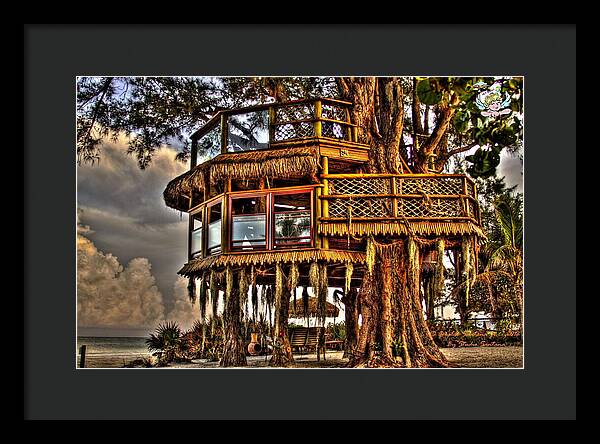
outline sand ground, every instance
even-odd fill
[[[523,348],[519,346],[504,346],[502,347],[475,347],[445,348],[441,349],[451,363],[453,367],[464,368],[521,368],[523,364]],[[325,358],[318,362],[315,353],[310,353],[302,355],[294,354],[295,361],[294,368],[337,368],[346,366],[347,359],[342,358],[343,352],[339,351],[327,351]],[[218,362],[208,362],[204,360],[195,360],[191,363],[168,365],[173,368],[218,368]],[[269,356],[247,357],[248,367],[268,367]]]

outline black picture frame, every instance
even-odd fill
[[[88,25],[24,25],[24,31],[24,299],[24,419],[570,419],[575,419],[576,353],[575,330],[575,94],[576,26],[470,25],[174,25],[164,26]],[[76,298],[75,265],[76,170],[75,161],[75,80],[78,75],[524,75],[525,88],[525,369],[451,369],[351,370],[347,369],[95,370],[76,371],[74,364]],[[556,228],[546,220],[556,206],[560,201],[560,248],[549,254],[546,240],[557,236]],[[47,214],[43,232],[34,223],[33,212]],[[560,162],[561,187],[552,186],[558,158]],[[256,47],[257,51],[239,50],[242,41],[245,48]],[[573,137],[557,137],[556,131]],[[344,42],[332,49],[331,42]]]

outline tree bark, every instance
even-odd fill
[[[387,245],[376,241],[375,262],[372,273],[366,272],[358,297],[362,322],[355,345],[350,356],[349,366],[422,367],[446,367],[448,363],[433,341],[425,320],[422,308],[420,286],[421,280],[420,263],[413,264],[415,258],[409,255],[409,245],[413,246],[411,252],[418,257],[414,250],[414,240],[404,238]],[[342,98],[353,103],[353,120],[361,130],[358,140],[370,146],[368,171],[372,173],[401,173],[402,154],[400,148],[402,140],[404,119],[403,90],[400,78],[383,78],[363,77],[358,78],[339,78],[338,83]],[[442,109],[430,136],[415,153],[416,172],[427,171],[428,155],[434,152],[447,132],[454,112],[449,106]],[[418,118],[414,123],[414,131],[421,131],[420,112],[418,105],[412,110],[413,116]]]
[[[350,290],[347,295],[344,295],[341,300],[344,305],[345,322],[346,336],[344,346],[344,352],[343,357],[346,358],[350,357],[351,353],[355,348],[357,343],[358,332],[359,324],[358,326],[359,311],[357,289],[353,287]]]
[[[362,310],[363,324],[360,329],[357,345],[350,359],[349,366],[354,367],[446,367],[450,365],[436,345],[425,320],[421,304],[420,283],[421,278],[418,248],[414,239],[397,240],[390,244],[375,242],[375,262],[372,273],[366,272],[359,295]]]
[[[288,332],[289,302],[292,294],[285,284],[282,290],[282,295],[279,307],[275,306],[275,319],[273,333],[273,354],[268,365],[275,367],[288,367],[292,366],[294,361],[292,351],[291,345],[289,341]]]
[[[245,350],[245,342],[242,336],[240,301],[239,292],[237,288],[233,288],[230,296],[225,299],[225,306],[223,314],[225,339],[223,353],[220,363],[220,367],[238,367],[247,365]]]

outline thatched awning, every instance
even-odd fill
[[[204,270],[212,268],[216,269],[224,267],[228,265],[234,267],[252,265],[273,264],[278,262],[285,263],[297,263],[319,261],[338,263],[352,262],[353,263],[364,263],[366,259],[365,253],[361,252],[338,250],[298,250],[236,254],[224,254],[195,259],[185,264],[178,274],[188,277],[196,275]]]
[[[470,221],[416,221],[404,223],[394,222],[353,222],[349,223],[346,222],[318,223],[318,230],[320,234],[330,235],[345,236],[349,234],[354,236],[377,235],[409,235],[412,233],[423,236],[430,235],[441,236],[439,235],[453,236],[476,235],[483,238],[486,237],[480,227],[476,224]]]
[[[307,147],[279,148],[271,150],[252,151],[237,153],[225,153],[199,165],[169,182],[163,194],[166,205],[179,210],[186,211],[189,207],[188,199],[193,192],[200,193],[205,189],[207,180],[214,184],[222,180],[231,178],[240,180],[255,179],[263,177],[284,179],[311,176],[316,176],[319,166],[319,151],[317,145]]]
[[[297,318],[316,317],[320,316],[318,301],[316,297],[308,297],[308,315],[305,315],[304,306],[303,301],[301,297],[297,297],[294,305],[293,299],[290,299],[289,312],[289,318]],[[330,302],[326,302],[325,309],[326,317],[337,317],[339,314],[339,308]]]

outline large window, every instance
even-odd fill
[[[190,216],[190,242],[189,249],[191,258],[195,258],[224,252],[246,252],[308,247],[313,246],[313,233],[312,212],[313,188],[291,189],[278,191],[274,189],[226,194],[196,208]],[[228,201],[228,225],[223,227],[223,204]],[[228,248],[223,248],[222,241],[227,238]],[[223,197],[230,200],[224,202]]]
[[[273,199],[274,229],[274,235],[273,248],[279,249],[289,247],[306,245],[310,245],[311,241],[311,192],[296,193],[274,194]]]
[[[240,250],[244,251],[266,249],[267,201],[267,196],[263,194],[261,195],[245,195],[242,197],[232,197],[231,202],[232,227],[231,232],[231,244],[232,250]]]
[[[192,257],[196,257],[201,255],[202,249],[202,212],[200,212],[191,216],[192,218],[192,224],[191,241],[190,252]]]
[[[208,229],[207,242],[207,253],[210,254],[219,253],[221,249],[222,206],[220,202],[209,205],[207,208]]]
[[[269,128],[268,111],[265,110],[229,116],[228,123],[227,150],[231,152],[245,151],[268,148],[269,144]]]

